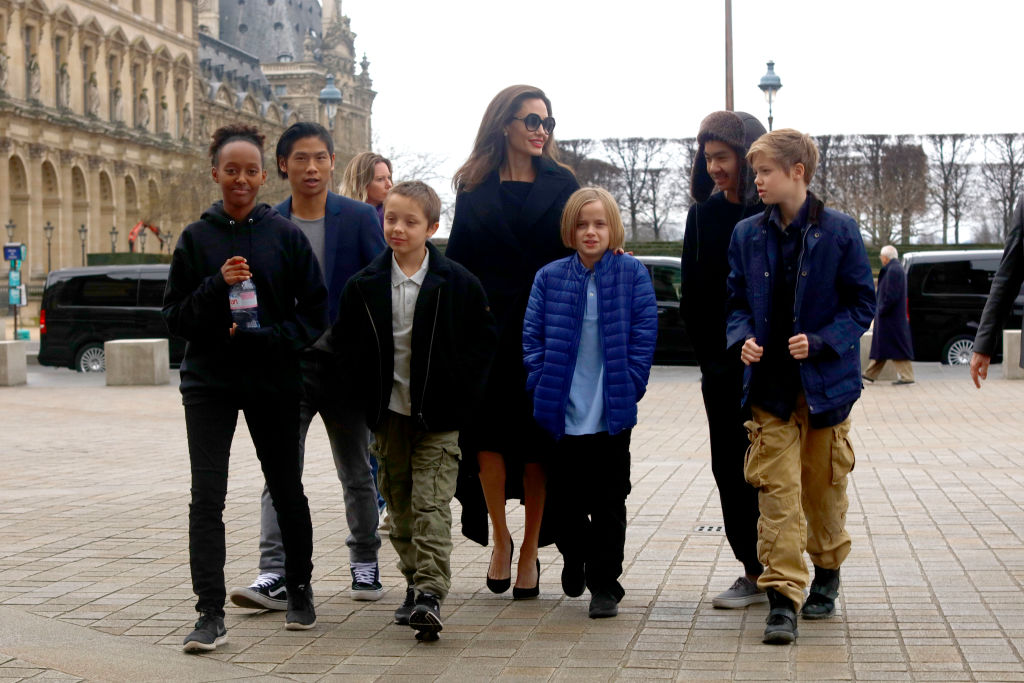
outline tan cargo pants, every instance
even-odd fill
[[[809,577],[803,554],[806,549],[815,565],[828,569],[838,569],[850,552],[851,540],[845,529],[848,500],[846,492],[847,476],[854,466],[854,452],[849,438],[850,418],[835,426],[822,429],[811,429],[805,396],[801,393],[789,420],[784,420],[756,406],[752,407],[752,420],[745,423],[751,443],[745,456],[744,471],[747,482],[759,489],[758,556],[765,568],[757,582],[760,589],[772,588],[789,598],[799,608],[802,604]]]
[[[887,363],[892,365],[899,379],[911,382],[915,381],[912,363],[910,360],[879,359],[870,359],[869,364],[863,373],[863,376],[873,381],[877,380]]]
[[[458,445],[459,431],[428,432],[418,429],[413,419],[389,411],[375,435],[375,442],[372,449],[379,461],[378,487],[386,503],[391,519],[390,540],[399,558],[398,567],[408,582],[420,592],[432,593],[443,600],[449,592],[451,580],[450,558],[452,550],[451,530],[452,522],[451,501],[455,492],[461,452]]]

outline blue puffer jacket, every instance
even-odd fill
[[[637,423],[637,403],[645,393],[657,337],[657,306],[653,287],[645,266],[632,256],[606,252],[594,269],[599,302],[600,333],[604,355],[604,413],[609,433],[615,434]],[[590,272],[574,254],[546,265],[536,275],[528,304],[523,333],[524,357],[528,377],[527,389],[533,393],[534,415],[539,424],[557,438],[564,436],[566,410],[577,357],[586,302],[586,282]]]

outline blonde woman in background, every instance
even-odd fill
[[[343,195],[372,205],[376,210],[381,223],[383,225],[383,202],[386,195],[392,186],[392,165],[388,159],[378,154],[371,152],[363,152],[356,155],[345,168],[339,193]]]

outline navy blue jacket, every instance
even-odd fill
[[[594,272],[598,295],[600,333],[604,355],[604,409],[609,435],[635,426],[637,419],[637,403],[645,394],[657,338],[657,306],[653,286],[645,266],[632,256],[607,253],[595,265]],[[534,416],[538,423],[556,438],[562,438],[565,430],[565,414],[576,363],[586,302],[586,284],[590,272],[574,254],[548,264],[537,273],[528,303],[523,332],[524,361],[527,373],[527,390],[533,392]]]
[[[794,299],[794,333],[818,334],[830,351],[800,362],[800,377],[810,413],[817,414],[850,404],[859,398],[861,390],[859,339],[867,329],[874,315],[875,299],[872,273],[857,223],[852,217],[827,208],[812,195]],[[762,347],[770,336],[772,284],[775,277],[783,277],[777,259],[777,230],[767,223],[773,204],[763,213],[741,221],[734,230],[729,250],[729,312],[727,328],[727,345],[731,348],[753,336]],[[746,402],[753,373],[758,372],[758,363],[746,367],[744,378],[744,398]]]
[[[913,347],[907,309],[907,284],[905,272],[900,262],[894,258],[881,268],[878,279],[877,296],[877,307],[870,353],[870,358],[874,359],[913,360]]]
[[[386,247],[382,227],[373,206],[328,191],[324,225],[325,232],[324,263],[320,264],[328,292],[328,308],[329,320],[333,322],[337,318],[340,297],[345,285],[350,278],[373,261]],[[290,197],[273,208],[285,218],[290,219],[292,199]]]

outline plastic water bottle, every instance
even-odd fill
[[[237,324],[239,328],[248,329],[254,329],[259,328],[257,294],[255,286],[250,278],[231,285],[229,292],[229,303],[233,322]]]

